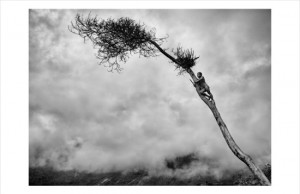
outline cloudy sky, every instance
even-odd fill
[[[60,169],[71,169],[106,172],[113,170],[125,170],[137,168],[146,168],[154,172],[165,172],[165,159],[192,153],[196,154],[201,160],[182,172],[187,174],[212,172],[219,175],[224,170],[246,167],[230,151],[208,107],[201,101],[189,80],[188,75],[178,76],[174,67],[164,55],[154,58],[144,58],[132,55],[126,64],[121,66],[125,69],[120,73],[109,73],[104,66],[99,66],[95,55],[96,51],[88,40],[85,44],[82,38],[68,31],[68,26],[78,12],[86,16],[89,12],[104,19],[109,18],[129,17],[137,21],[143,22],[150,28],[156,27],[157,37],[170,35],[162,47],[169,48],[168,52],[180,45],[187,49],[192,47],[200,57],[194,71],[202,71],[214,97],[219,111],[238,145],[260,165],[271,161],[271,10],[31,10],[29,14],[29,44],[29,69],[30,75],[29,86],[30,102],[29,100],[30,118],[29,136],[30,166],[50,165]]]

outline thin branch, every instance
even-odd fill
[[[167,37],[160,38],[156,38],[155,29],[152,29],[146,32],[146,28],[144,24],[138,23],[133,20],[129,18],[120,18],[116,20],[112,19],[98,19],[97,17],[93,17],[89,14],[87,18],[84,18],[78,14],[77,14],[75,18],[75,23],[71,22],[71,26],[68,26],[68,28],[71,32],[80,36],[86,41],[87,38],[94,44],[94,48],[98,49],[96,56],[100,61],[99,64],[104,64],[108,67],[108,71],[115,71],[119,72],[123,70],[122,69],[119,63],[125,63],[131,54],[138,54],[144,57],[154,57],[158,55],[159,51],[156,45],[159,46]],[[156,46],[152,43],[155,42]]]

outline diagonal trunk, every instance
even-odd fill
[[[209,101],[209,100],[200,93],[200,89],[198,85],[196,85],[196,90],[200,98],[205,102],[212,112],[223,135],[227,144],[231,150],[235,155],[237,157],[247,165],[252,172],[259,180],[261,185],[271,185],[270,181],[267,178],[262,171],[254,162],[251,157],[244,153],[237,145],[232,137],[217,108],[214,100]],[[194,81],[198,80],[191,69],[186,70],[190,75]]]
[[[236,157],[238,158],[248,166],[251,171],[256,177],[260,182],[261,185],[271,185],[270,181],[267,178],[262,171],[254,162],[251,157],[243,152],[238,146],[235,142],[230,133],[217,108],[214,100],[209,101],[206,97],[201,94],[200,89],[198,85],[196,85],[196,90],[199,96],[206,104],[209,107],[213,114],[227,144]],[[156,42],[152,41],[150,41],[158,50],[173,62],[178,64],[177,60],[170,55],[161,48]],[[187,71],[195,83],[198,80],[193,71],[190,68],[185,70]]]
[[[177,64],[178,64],[177,60],[166,52],[166,51],[159,46],[155,41],[150,40],[148,41],[152,44],[163,54],[173,62]]]

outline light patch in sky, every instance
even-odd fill
[[[30,10],[30,34],[29,69],[30,75],[29,86],[30,130],[30,166],[50,165],[60,169],[72,169],[107,172],[113,170],[125,170],[139,168],[145,168],[155,173],[169,173],[165,165],[165,159],[191,153],[195,153],[201,160],[184,171],[175,172],[179,176],[211,172],[219,176],[224,170],[244,168],[245,166],[230,151],[211,112],[198,96],[187,75],[178,76],[174,66],[163,55],[153,58],[144,58],[133,55],[124,66],[124,71],[120,74],[107,72],[105,67],[97,65],[96,51],[88,40],[85,44],[82,38],[70,32],[68,28],[77,13],[87,16],[89,12],[104,19],[109,18],[129,17],[144,23],[150,28],[155,27],[158,36],[170,36],[162,46],[169,53],[180,44],[186,49],[193,48],[200,57],[196,66],[193,70],[202,72],[214,95],[218,109],[238,145],[260,165],[271,161],[271,10]]]

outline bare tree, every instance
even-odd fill
[[[185,50],[181,47],[178,47],[174,52],[173,50],[174,57],[167,53],[165,49],[161,48],[162,44],[167,37],[157,38],[156,35],[155,29],[149,29],[143,24],[137,22],[129,18],[109,19],[106,20],[95,17],[91,17],[90,14],[85,18],[77,14],[75,18],[75,22],[68,27],[70,31],[81,36],[84,40],[89,39],[98,50],[96,57],[100,60],[100,64],[107,65],[109,71],[122,71],[120,63],[125,63],[131,54],[138,54],[145,57],[154,57],[161,53],[171,60],[171,61],[179,71],[179,74],[188,73],[191,77],[193,81],[192,82],[199,96],[210,109],[212,112],[227,144],[236,157],[237,157],[248,166],[251,171],[259,180],[261,185],[270,185],[270,181],[266,177],[260,168],[254,162],[251,157],[243,152],[235,142],[230,133],[218,110],[214,99],[204,78],[200,73],[196,76],[191,68],[196,65],[196,60],[200,57],[195,57],[193,49]]]

